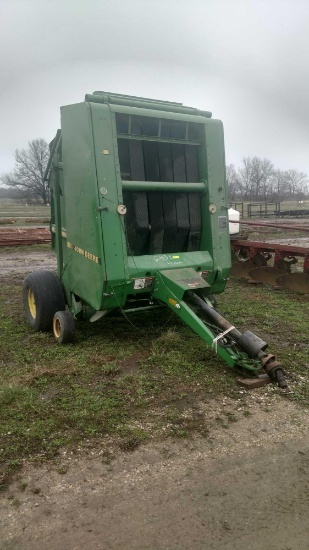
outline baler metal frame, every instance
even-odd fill
[[[71,342],[74,331],[74,319],[95,321],[114,309],[128,310],[128,299],[138,302],[141,296],[148,297],[147,309],[164,303],[198,334],[230,366],[257,376],[263,370],[282,387],[286,386],[282,368],[273,355],[266,354],[267,343],[248,331],[242,334],[214,309],[210,299],[212,294],[223,292],[231,270],[230,243],[228,227],[223,129],[221,121],[211,119],[211,113],[172,103],[99,92],[85,97],[85,103],[62,107],[62,126],[52,143],[46,175],[51,191],[52,209],[51,220],[52,242],[58,261],[58,279],[53,280],[42,272],[40,284],[32,273],[26,278],[24,288],[24,304],[29,323],[37,330],[53,328],[58,343]],[[38,315],[46,310],[49,317],[41,326],[29,308],[29,295],[35,302]],[[45,278],[53,287],[53,296],[49,295]]]

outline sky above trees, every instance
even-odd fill
[[[0,174],[14,168],[14,150],[26,147],[30,140],[41,137],[50,142],[60,125],[60,105],[83,101],[85,93],[98,89],[175,101],[210,111],[224,123],[227,163],[238,165],[244,156],[268,158],[280,169],[296,169],[309,174],[309,107],[308,103],[309,67],[306,58],[309,45],[309,0],[168,0],[45,0],[0,0],[0,48],[1,92]]]

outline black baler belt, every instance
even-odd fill
[[[192,145],[185,145],[185,155],[186,167],[187,181],[191,183],[195,183],[199,181],[198,160],[198,154],[197,147]]]
[[[159,159],[158,154],[158,148],[156,142],[151,142],[143,141],[144,164],[145,168],[146,181],[160,181]]]
[[[147,192],[141,193],[134,193],[133,198],[137,231],[135,248],[136,252],[135,255],[145,254],[145,248],[148,237],[149,231],[149,221],[147,199]]]
[[[177,228],[177,241],[176,246],[178,252],[187,251],[187,243],[190,227],[190,223],[188,203],[188,193],[177,193],[175,198],[176,206]]]
[[[147,252],[145,248],[149,232],[149,222],[147,202],[147,194],[139,192],[128,192],[124,191],[123,196],[127,208],[126,219],[127,247],[129,255],[141,255]]]
[[[163,210],[164,220],[164,233],[163,252],[165,253],[172,252],[170,253],[179,251],[177,248],[177,226],[176,203],[176,193],[164,192],[162,195]]]
[[[129,154],[130,158],[131,178],[132,181],[145,181],[145,175],[144,162],[142,142],[141,141],[129,140]]]
[[[174,181],[179,182],[186,182],[187,180],[186,168],[185,157],[185,150],[184,145],[180,144],[173,144],[172,149],[173,167]]]
[[[188,251],[194,251],[199,250],[200,239],[201,233],[201,213],[200,194],[196,193],[188,193],[188,201],[190,221],[190,229],[188,241]]]
[[[148,254],[161,254],[163,249],[164,231],[164,222],[162,200],[162,194],[158,192],[148,192],[148,204],[149,218],[151,230],[150,231],[149,250]]]
[[[159,161],[159,165],[160,171],[161,181],[168,182],[174,181],[173,176],[173,168],[172,149],[172,145],[169,143],[158,143]]]

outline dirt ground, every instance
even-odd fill
[[[229,550],[304,550],[309,548],[309,474],[308,411],[280,397],[260,395],[259,389],[249,395],[249,417],[237,409],[238,419],[228,429],[213,427],[207,437],[150,443],[131,453],[118,454],[110,462],[99,449],[86,454],[83,450],[80,455],[63,454],[57,464],[38,467],[26,466],[2,497],[0,512],[2,527],[1,550],[80,550],[86,548],[138,550],[200,550],[204,549]],[[201,414],[212,417],[218,403],[200,403]],[[235,403],[225,398],[226,409],[235,411]]]
[[[116,452],[112,445],[109,456],[103,450],[109,442],[104,440],[93,449],[62,453],[57,462],[38,466],[25,464],[8,489],[0,495],[0,550],[80,550],[86,548],[108,550],[209,550],[304,550],[309,549],[309,469],[308,410],[294,402],[272,393],[272,386],[250,392],[246,399],[246,404],[224,397],[199,402],[198,413],[206,417],[209,428],[207,436],[149,442],[133,452]],[[33,269],[54,269],[55,263],[52,254],[35,252],[25,255],[18,251],[13,254],[2,255],[1,277],[19,276]],[[216,422],[216,413],[223,405],[233,420],[227,428]]]
[[[55,272],[57,266],[55,254],[51,251],[28,251],[25,253],[21,248],[15,247],[13,251],[1,252],[0,276],[2,280],[6,278],[11,278],[12,275],[19,276],[24,276],[32,270],[54,270]]]

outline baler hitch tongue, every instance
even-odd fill
[[[280,388],[286,388],[287,384],[281,364],[276,360],[275,356],[265,352],[268,344],[250,331],[242,333],[230,324],[228,320],[223,317],[219,312],[209,305],[199,296],[193,291],[187,291],[186,295],[190,302],[200,310],[213,325],[224,331],[221,336],[225,335],[226,339],[233,342],[231,348],[240,347],[248,357],[254,360],[258,360],[261,364],[263,368],[271,379],[277,382]]]

